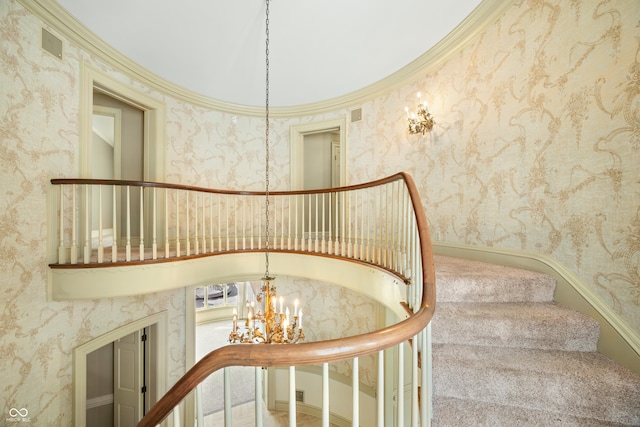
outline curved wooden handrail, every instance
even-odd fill
[[[249,191],[214,189],[202,187],[177,184],[146,181],[122,180],[96,179],[70,178],[55,178],[50,180],[52,185],[87,185],[85,184],[95,185],[130,186],[137,187],[170,189],[192,191],[207,193],[235,195],[263,196],[267,193],[264,191]],[[365,183],[346,186],[310,190],[276,191],[270,190],[269,194],[275,196],[309,194],[315,194],[350,191],[374,187],[396,181],[411,179],[410,175],[405,172],[400,172],[393,175],[377,180]]]
[[[245,345],[241,344],[225,346],[206,355],[189,370],[156,404],[139,423],[138,427],[152,427],[159,423],[201,382],[211,374],[221,368],[240,365],[245,366],[267,367],[300,366],[340,361],[368,355],[392,347],[410,339],[427,326],[433,315],[435,308],[435,274],[432,251],[426,218],[414,181],[407,173],[400,173],[371,183],[330,190],[334,191],[359,189],[403,179],[409,192],[416,218],[421,253],[423,287],[420,307],[411,317],[391,326],[372,332],[350,337],[291,345]]]

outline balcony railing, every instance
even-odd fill
[[[404,426],[405,411],[411,418],[411,425],[430,425],[430,340],[428,325],[433,313],[435,301],[435,280],[431,248],[425,215],[413,180],[404,172],[370,183],[340,188],[289,192],[269,192],[269,250],[275,252],[316,255],[371,266],[405,283],[403,302],[408,316],[405,320],[371,333],[328,341],[310,342],[293,345],[230,345],[214,351],[202,359],[152,408],[139,425],[152,426],[160,422],[208,375],[219,369],[232,366],[289,367],[292,381],[291,391],[295,392],[295,366],[326,365],[332,362],[351,360],[353,364],[353,425],[358,425],[358,358],[370,354],[378,354],[378,425],[384,425],[390,409],[383,393],[386,366],[384,360],[385,349],[396,348],[398,371],[396,375],[394,412],[397,425]],[[53,269],[96,268],[168,262],[241,252],[264,252],[266,243],[265,213],[265,192],[239,192],[148,182],[72,179],[54,179],[55,197],[54,258],[49,266]],[[295,426],[295,404],[290,408],[290,420]],[[410,403],[405,404],[404,389],[410,390]],[[405,346],[411,355],[405,364]],[[289,401],[296,403],[294,393]]]

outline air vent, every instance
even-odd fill
[[[58,38],[48,31],[42,27],[42,49],[59,59],[62,59],[62,40]]]
[[[296,400],[296,402],[304,402],[304,391],[300,390],[296,390],[295,394]]]
[[[359,121],[362,119],[362,109],[360,108],[356,109],[351,111],[351,123]]]

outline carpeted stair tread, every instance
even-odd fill
[[[437,293],[437,302],[548,302],[552,300],[555,287],[555,279],[545,274],[480,262],[436,255],[434,261],[436,273]]]
[[[597,321],[580,313],[554,303],[438,303],[432,323],[432,339],[435,344],[444,343],[551,349],[570,351],[596,351],[599,332],[599,325]]]
[[[441,396],[523,408],[628,425],[640,425],[640,378],[628,369],[616,364],[601,354],[592,352],[575,352],[466,345],[441,344],[433,346],[434,395],[437,402]]]
[[[503,427],[526,426],[551,426],[574,427],[619,427],[625,424],[604,421],[580,417],[563,413],[555,413],[506,405],[446,397],[440,397],[434,402],[434,407],[437,417],[434,421],[434,425],[441,427]]]

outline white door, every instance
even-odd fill
[[[142,358],[143,354],[141,350],[142,344],[140,331],[137,331],[114,342],[114,426],[119,427],[135,427],[142,416],[143,393],[142,392],[143,382],[142,378],[143,372],[142,366],[143,362]]]

